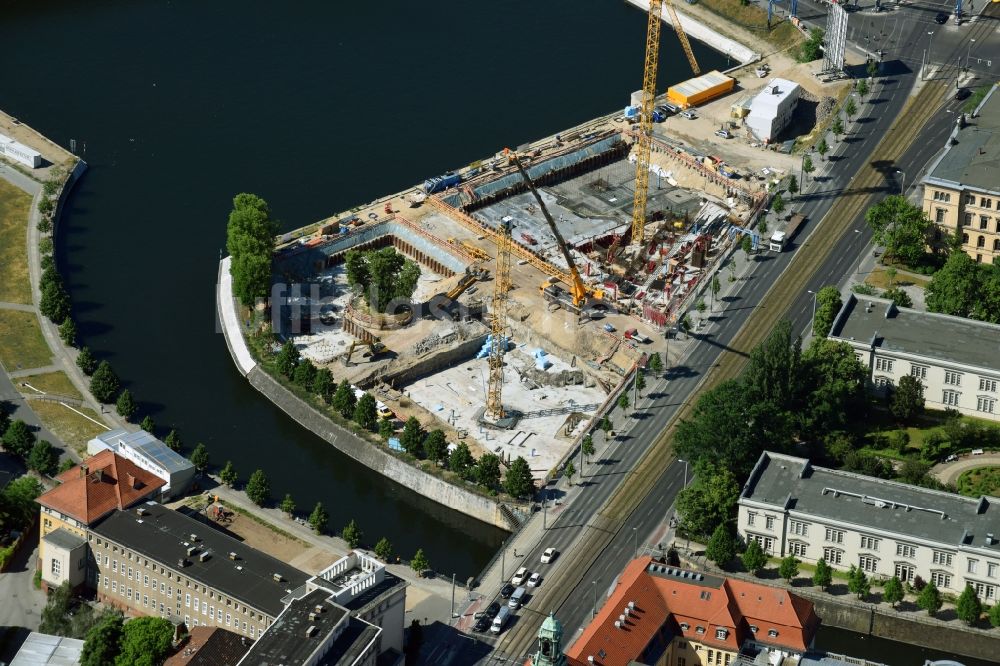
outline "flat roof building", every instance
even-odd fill
[[[10,663],[10,666],[75,666],[80,663],[84,642],[82,640],[35,632],[31,632]]]
[[[750,112],[745,118],[745,124],[760,141],[771,142],[789,125],[799,100],[800,88],[798,84],[791,81],[779,78],[774,78],[753,99],[750,106]]]
[[[121,428],[103,433],[88,442],[88,454],[92,455],[109,450],[163,479],[165,483],[162,489],[163,496],[167,498],[179,496],[186,492],[194,477],[195,467],[190,461],[171,449],[164,443],[146,431],[129,432]]]

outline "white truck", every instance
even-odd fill
[[[775,231],[770,238],[769,243],[769,248],[771,251],[780,252],[784,249],[787,243],[792,239],[806,217],[798,212],[792,215],[789,223],[783,231]]]

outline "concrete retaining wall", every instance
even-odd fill
[[[685,33],[690,38],[696,39],[722,53],[726,54],[742,63],[747,63],[760,59],[760,54],[734,40],[724,36],[675,7]],[[649,0],[626,0],[631,4],[647,12],[649,11]],[[669,12],[665,11],[662,14],[662,20],[672,26],[672,20]]]
[[[369,386],[375,383],[374,377],[378,377],[382,381],[397,386],[405,386],[436,372],[473,358],[485,342],[487,336],[484,334],[467,340],[447,349],[433,350],[425,361],[413,363],[410,367],[394,372],[390,369],[388,373],[375,372],[371,378],[365,378],[365,384]]]

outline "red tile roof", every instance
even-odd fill
[[[660,565],[647,556],[632,561],[625,569],[614,592],[594,619],[566,652],[570,664],[586,666],[590,655],[597,666],[626,666],[634,660],[641,660],[647,648],[654,650],[658,644],[665,645],[674,636],[735,652],[748,639],[801,652],[811,643],[819,623],[811,603],[784,590],[738,580],[709,577],[697,580],[659,571]],[[626,612],[630,602],[634,603],[634,610],[629,610],[621,627],[614,626]],[[723,638],[717,631],[721,629],[726,630]],[[650,564],[656,564],[657,570],[650,570]]]
[[[191,629],[189,638],[176,653],[165,661],[163,666],[232,666],[238,663],[250,649],[252,642],[230,631],[220,628],[199,626]]]
[[[40,496],[37,500],[42,505],[72,517],[79,521],[89,525],[116,509],[125,509],[156,494],[166,481],[110,451],[103,451],[56,477],[61,484]]]

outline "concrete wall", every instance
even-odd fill
[[[390,367],[388,372],[375,371],[371,376],[365,378],[359,386],[367,388],[375,384],[375,378],[395,386],[405,386],[434,373],[472,359],[484,344],[487,336],[483,334],[460,343],[453,347],[434,350],[425,360],[414,362],[410,366],[395,372]]]

